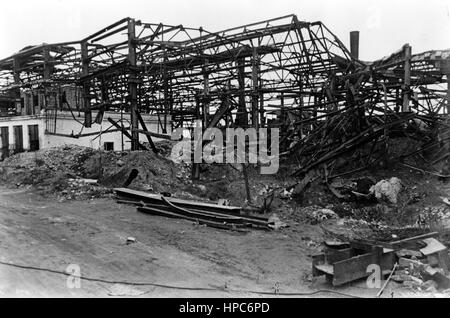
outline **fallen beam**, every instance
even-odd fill
[[[238,230],[243,227],[242,225],[222,223],[203,219],[200,218],[190,217],[177,213],[166,211],[161,209],[145,207],[138,207],[138,211],[155,215],[158,215],[167,217],[178,218],[189,220],[195,222],[199,224],[222,229],[231,230]]]
[[[201,217],[201,216],[205,215],[212,218],[226,218],[227,221],[231,223],[242,224],[254,228],[266,229],[266,230],[270,229],[268,220],[266,219],[250,216],[237,216],[221,213],[211,212],[190,208],[185,210],[188,215]],[[126,204],[135,205],[141,207],[155,208],[171,212],[177,212],[174,208],[164,204],[146,203],[141,200],[124,199],[119,197],[116,203],[122,204]]]
[[[241,208],[234,206],[222,206],[215,204],[179,199],[175,198],[171,198],[169,201],[181,207],[188,208],[193,208],[204,211],[209,211],[223,213],[240,216],[240,212]],[[117,188],[113,190],[120,196],[128,198],[134,198],[143,201],[147,203],[154,203],[159,204],[163,203],[162,195],[148,193],[141,191],[134,190],[125,188]]]

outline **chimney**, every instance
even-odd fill
[[[350,50],[351,54],[355,59],[359,59],[359,31],[351,31],[350,34]]]

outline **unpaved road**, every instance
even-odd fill
[[[70,277],[48,272],[0,265],[0,297],[93,297],[122,296],[141,297],[258,297],[249,290],[272,292],[277,288],[281,292],[311,292],[318,289],[332,289],[320,280],[312,284],[305,278],[311,271],[311,255],[318,251],[317,246],[310,246],[312,241],[320,242],[321,234],[316,226],[296,225],[279,232],[252,231],[244,234],[198,226],[187,221],[141,214],[134,207],[115,203],[114,199],[96,199],[88,201],[72,201],[60,202],[39,196],[30,190],[15,190],[0,188],[0,261],[10,263],[49,269],[65,272],[69,264],[75,264],[81,269],[81,275],[110,281],[147,282],[165,285],[193,288],[216,288],[218,291],[188,290],[149,286],[134,286],[81,280],[81,288],[68,288],[67,281],[74,282]],[[368,290],[363,282],[334,290],[360,296],[374,296],[378,290]],[[136,237],[137,243],[126,244],[126,237]],[[331,294],[318,294],[314,297],[337,297]]]

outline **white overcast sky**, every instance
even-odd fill
[[[412,44],[413,53],[434,49],[450,49],[450,0],[288,0],[101,0],[4,0],[0,12],[0,58],[6,57],[28,45],[78,40],[124,17],[133,17],[144,22],[165,23],[197,27],[201,26],[210,31],[215,31],[288,14],[296,14],[301,21],[321,21],[349,47],[349,31],[360,30],[360,58],[364,60],[372,60],[380,58],[397,50],[405,43]]]

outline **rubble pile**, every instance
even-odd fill
[[[381,242],[388,242],[394,240],[398,240],[423,234],[428,232],[428,229],[422,229],[411,225],[409,226],[395,227],[379,221],[366,221],[361,219],[343,218],[338,219],[331,219],[320,223],[320,227],[327,238],[344,242],[354,240],[367,240]]]
[[[159,156],[147,151],[134,151],[129,153],[125,152],[116,155],[102,165],[103,171],[102,175],[99,179],[99,183],[108,187],[120,187],[124,186],[138,189],[142,189],[155,192],[170,191],[175,179],[175,167],[171,161],[161,156]]]
[[[35,152],[20,153],[10,157],[0,163],[0,179],[3,183],[17,187],[26,186],[33,186],[40,190],[41,193],[49,195],[54,194],[62,199],[86,199],[108,195],[112,192],[110,190],[99,186],[96,182],[84,182],[83,180],[88,173],[84,168],[85,162],[94,155],[96,151],[90,148],[83,147],[72,145],[45,149]]]
[[[449,270],[450,262],[447,247],[434,238],[428,238],[421,241],[423,247],[415,249],[403,249],[396,252],[396,254],[399,259],[397,268],[392,276],[392,280],[406,287],[415,291],[430,292],[436,293],[438,291],[450,290],[450,279]]]
[[[430,228],[442,226],[447,227],[450,225],[450,211],[448,206],[432,206],[428,207],[425,207],[422,212],[417,215],[417,219],[416,224],[420,227],[428,227]]]
[[[171,191],[179,185],[174,182],[175,169],[172,163],[162,156],[157,156],[149,151],[121,152],[105,151],[73,145],[65,145],[65,146],[43,149],[36,152],[30,152],[20,153],[10,157],[0,163],[0,181],[5,184],[18,187],[25,186],[34,186],[44,194],[49,195],[54,194],[64,200],[79,199],[87,199],[112,195],[112,188],[126,185],[133,188],[158,192]],[[168,146],[164,144],[161,149]]]

